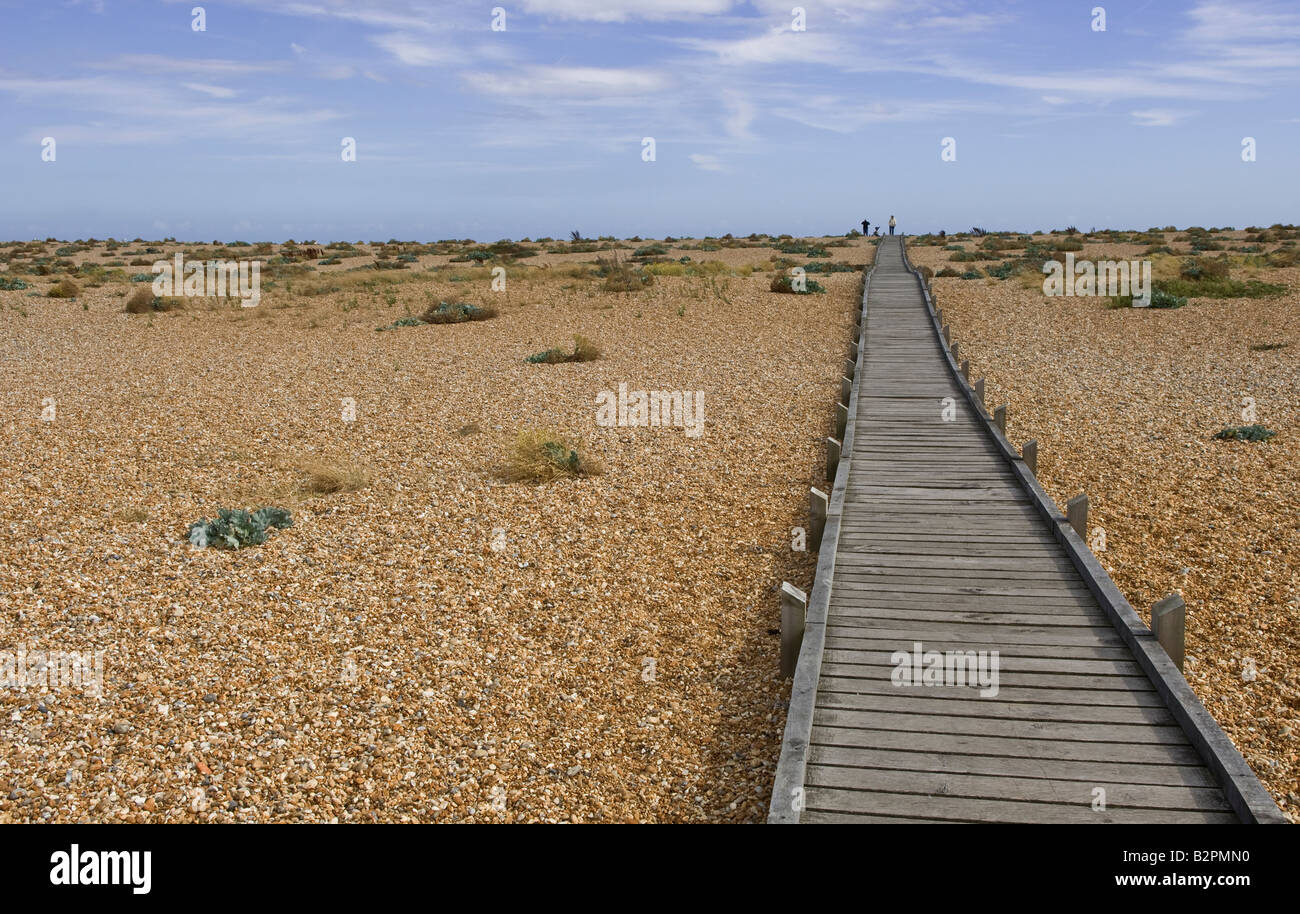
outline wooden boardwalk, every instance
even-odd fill
[[[1194,697],[1181,675],[995,426],[948,354],[923,286],[906,261],[902,238],[884,238],[868,278],[853,395],[798,663],[769,822],[1192,822],[1285,821],[1233,746]],[[894,681],[916,652],[953,652],[997,666],[997,692],[966,683],[904,684]]]

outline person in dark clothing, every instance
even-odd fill
[[[873,235],[875,237],[879,237],[879,227],[878,227],[874,230]]]
[[[889,233],[892,237],[895,231],[895,226],[896,224],[894,216],[891,214],[889,221]]]
[[[870,224],[869,220],[863,220],[861,224],[862,224],[863,228],[863,235],[869,235],[869,228]]]

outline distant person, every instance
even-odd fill
[[[891,215],[888,223],[889,229],[889,234],[892,236],[895,232],[896,221],[893,215]]]
[[[947,237],[946,236],[946,231],[941,229],[938,233],[938,237],[943,238]]]
[[[879,237],[879,229],[878,227],[874,230],[873,234],[875,237]]]
[[[862,224],[863,228],[863,235],[868,235],[870,234],[869,230],[870,224],[869,220],[863,220],[861,224]]]

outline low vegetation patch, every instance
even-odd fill
[[[1225,440],[1254,441],[1267,441],[1275,436],[1275,432],[1261,425],[1255,424],[1246,426],[1226,427],[1214,435],[1214,439]]]
[[[292,526],[292,519],[289,510],[276,507],[264,507],[251,512],[246,509],[220,509],[217,518],[212,520],[205,518],[190,525],[187,535],[189,542],[196,547],[205,548],[210,546],[235,550],[265,543],[270,529],[275,528],[283,529]]]
[[[611,257],[598,257],[596,274],[605,278],[603,289],[607,292],[628,292],[640,290],[653,283],[653,275],[622,260],[616,251]]]
[[[70,299],[76,298],[81,293],[81,289],[73,280],[65,278],[54,284],[47,293],[47,297],[53,298]]]
[[[1187,303],[1187,297],[1175,295],[1160,286],[1152,286],[1149,307],[1157,309],[1171,309],[1184,307]],[[1107,306],[1112,309],[1133,307],[1133,295],[1127,295],[1111,297]]]
[[[508,480],[542,483],[561,478],[572,478],[597,475],[602,471],[599,463],[591,458],[582,456],[579,450],[580,444],[570,436],[553,429],[528,429],[519,431],[508,456],[504,474]]]
[[[485,320],[496,317],[498,313],[496,307],[486,306],[480,306],[464,303],[453,303],[441,302],[436,305],[430,305],[420,318],[424,323],[433,324],[443,324]]]
[[[803,288],[799,289],[795,288],[793,277],[785,274],[777,274],[771,281],[769,288],[771,292],[789,294],[802,294],[825,293],[825,289],[820,283],[810,279],[804,279],[802,284]]]
[[[369,474],[363,469],[356,466],[330,463],[318,460],[307,460],[298,463],[297,470],[302,478],[298,488],[299,492],[311,495],[325,495],[356,491],[369,483]]]
[[[588,362],[600,358],[601,350],[587,338],[581,335],[574,335],[574,352],[568,352],[561,348],[551,348],[527,357],[525,361],[535,364],[554,364],[572,362]]]

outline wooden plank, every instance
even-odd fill
[[[805,821],[817,821],[816,813],[824,811],[842,814],[863,813],[869,815],[889,814],[915,817],[922,808],[927,815],[950,821],[1041,824],[1171,824],[1175,823],[1226,824],[1237,821],[1233,813],[1204,810],[1170,810],[1107,806],[1106,811],[1093,811],[1091,802],[1053,803],[955,797],[932,798],[930,803],[914,794],[810,787],[806,794]]]
[[[828,680],[824,675],[818,695],[818,707],[833,710],[938,715],[1010,720],[1025,720],[1061,723],[1124,724],[1128,725],[1155,724],[1174,727],[1176,723],[1165,707],[1126,707],[1085,704],[1006,702],[991,698],[980,698],[977,689],[969,687],[964,690],[973,697],[963,700],[944,696],[930,697],[930,688],[898,688],[891,694],[878,693],[858,694],[836,688],[846,680]]]
[[[917,794],[933,799],[941,799],[940,806],[955,798],[988,799],[1085,806],[1091,812],[1096,788],[1104,790],[1105,810],[1128,809],[1160,809],[1209,811],[1232,814],[1218,787],[1135,785],[1117,780],[1081,780],[1015,777],[944,772],[901,771],[822,765],[809,765],[807,786],[859,791]]]
[[[990,734],[1026,742],[1047,740],[1060,743],[1119,742],[1131,744],[1187,745],[1187,739],[1180,727],[1172,726],[1072,723],[1064,724],[1050,721],[1009,719],[970,718],[953,715],[833,709],[817,707],[813,725],[868,730],[887,730],[909,732],[938,732],[947,735],[973,735]]]
[[[851,748],[891,749],[954,755],[977,755],[1085,761],[1111,761],[1159,765],[1202,765],[1201,758],[1190,744],[1139,743],[1017,739],[995,734],[937,733],[922,731],[873,730],[830,726],[813,723],[810,744]]]
[[[999,654],[999,670],[1003,673],[1037,673],[1061,675],[1075,674],[1099,679],[1107,676],[1142,677],[1143,673],[1139,665],[1129,657],[1123,659],[1021,656],[1017,653],[1004,652]],[[869,671],[876,668],[891,670],[897,665],[889,659],[894,651],[878,650],[846,650],[827,646],[823,653],[824,668],[829,669],[829,665],[843,664],[862,669],[861,676],[876,675]]]
[[[1071,759],[1039,759],[1003,756],[951,755],[900,750],[838,747],[815,745],[809,751],[809,765],[835,765],[860,768],[881,768],[902,771],[931,771],[964,774],[984,774],[1023,778],[1046,778],[1066,780],[1116,781],[1136,785],[1152,784],[1210,788],[1218,786],[1203,765],[1163,765],[1100,761],[1078,761]]]

